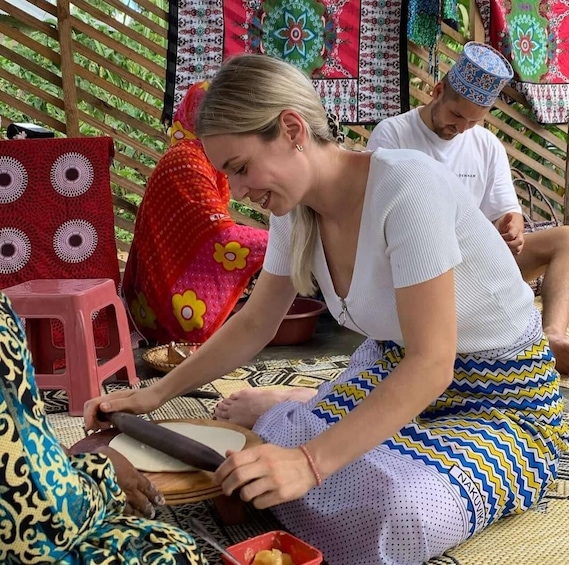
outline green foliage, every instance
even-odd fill
[[[104,60],[104,65],[79,52],[74,53],[75,63],[95,75],[97,82],[83,76],[76,75],[76,83],[79,89],[89,93],[103,103],[95,106],[78,96],[78,109],[104,125],[112,132],[121,132],[134,142],[160,154],[164,151],[164,143],[159,133],[163,128],[158,119],[100,86],[104,82],[161,111],[163,101],[147,91],[146,84],[163,93],[166,77],[157,75],[137,62],[144,58],[162,68],[166,67],[164,57],[123,33],[114,27],[114,22],[119,22],[163,49],[166,45],[166,33],[158,34],[124,12],[117,11],[112,5],[103,0],[89,0],[90,14],[74,7],[71,14],[92,28],[135,52],[138,56],[134,60],[111,48],[87,34],[75,31],[73,39]],[[14,28],[53,53],[52,59],[35,50],[6,36],[0,36],[0,42],[5,48],[0,55],[0,66],[5,74],[14,75],[15,81],[0,76],[0,90],[47,115],[65,123],[63,102],[54,105],[17,84],[18,79],[59,101],[63,100],[63,89],[48,78],[47,72],[55,76],[57,81],[61,79],[61,68],[50,59],[56,60],[60,50],[59,42],[45,33],[28,28],[13,17],[7,16],[0,18],[4,24]],[[132,158],[146,167],[154,167],[155,161],[129,144],[115,140],[115,152]],[[118,175],[143,187],[147,180],[142,173],[115,160],[112,170]],[[34,116],[25,114],[0,100],[0,114],[15,122],[39,122]],[[154,14],[140,9],[132,0],[125,0],[126,5],[164,28],[165,22]],[[108,133],[88,123],[80,122],[81,135],[95,136]],[[127,193],[122,187],[113,184],[113,193],[138,204],[141,196]],[[132,233],[117,227],[117,237],[125,241],[132,241]],[[21,66],[11,59],[10,51],[29,62],[28,67]],[[157,135],[151,135],[135,127],[137,123],[147,124]],[[118,215],[129,221],[135,220],[131,212],[117,210]],[[153,0],[158,7],[167,11],[169,0]],[[47,20],[47,25],[57,31],[57,20]],[[124,120],[110,114],[116,111],[125,114]],[[134,76],[134,81],[123,75],[127,73]],[[121,75],[112,67],[121,69]]]
[[[127,243],[132,243],[134,237],[133,233],[122,228],[115,226],[115,235],[116,239],[123,241]]]
[[[253,219],[262,223],[266,223],[266,218],[261,214],[255,210],[240,202],[232,199],[230,201],[230,207],[239,212]]]

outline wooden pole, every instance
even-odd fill
[[[563,205],[563,225],[569,225],[569,164],[568,160],[569,152],[569,136],[568,134],[565,150],[565,180],[564,184]]]
[[[61,61],[61,67],[64,101],[64,107],[66,119],[66,133],[67,137],[77,137],[80,135],[79,126],[79,115],[77,101],[73,52],[72,47],[72,31],[70,9],[70,4],[69,0],[57,0],[57,7],[58,30]]]

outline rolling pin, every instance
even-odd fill
[[[203,444],[157,424],[143,419],[129,413],[121,412],[102,413],[99,409],[97,416],[100,421],[108,421],[121,432],[180,461],[206,471],[215,471],[226,460],[223,456],[211,448]]]

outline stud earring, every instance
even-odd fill
[[[296,149],[300,152],[303,152],[304,149],[302,145],[298,144],[295,145]]]

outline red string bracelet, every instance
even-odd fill
[[[312,457],[305,445],[301,445],[299,448],[305,456],[316,480],[317,486],[319,486],[322,484],[322,480]]]

